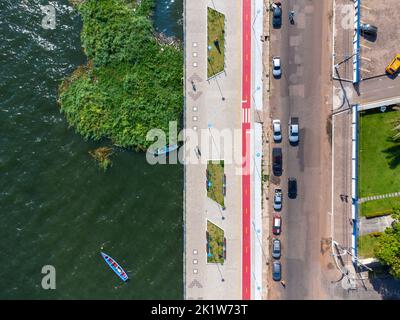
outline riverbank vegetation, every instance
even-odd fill
[[[100,168],[102,168],[105,172],[111,165],[112,167],[112,162],[110,159],[113,153],[113,149],[109,147],[100,147],[96,149],[89,151],[89,153],[97,162]]]
[[[88,58],[87,65],[79,67],[59,87],[59,101],[61,110],[65,115],[69,124],[86,139],[98,141],[107,137],[114,145],[137,150],[145,150],[153,142],[146,140],[147,131],[156,128],[163,130],[168,135],[169,121],[180,121],[183,102],[183,89],[182,85],[183,69],[183,56],[181,46],[166,44],[155,33],[151,19],[151,14],[155,0],[86,0],[77,2],[76,6],[83,20],[83,29],[81,35],[82,45]]]

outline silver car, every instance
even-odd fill
[[[280,142],[282,139],[281,124],[280,120],[274,120],[272,121],[273,131],[273,138],[274,142]]]
[[[272,242],[272,257],[276,259],[280,259],[281,255],[281,243],[279,239],[275,238],[274,238]]]
[[[281,75],[281,61],[279,56],[276,56],[272,58],[273,71],[273,75],[275,78],[279,78]]]
[[[282,190],[280,189],[275,189],[274,198],[273,206],[276,211],[280,211],[282,208]]]

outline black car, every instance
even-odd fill
[[[366,36],[375,37],[377,36],[378,28],[375,26],[368,24],[361,24],[360,27],[361,35]]]
[[[280,28],[282,23],[282,11],[281,7],[278,6],[273,9],[273,16],[272,23],[274,28]]]
[[[272,276],[274,281],[280,281],[281,279],[281,263],[277,261],[274,261],[273,263],[272,272]]]
[[[273,148],[272,152],[273,164],[273,172],[275,176],[279,176],[282,175],[282,152],[281,148]]]
[[[288,197],[292,199],[296,198],[297,196],[297,180],[294,178],[289,178],[288,181]]]

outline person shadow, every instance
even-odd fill
[[[220,43],[217,37],[214,41],[214,44],[219,53],[220,54],[221,54]]]

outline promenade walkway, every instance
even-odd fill
[[[400,192],[394,192],[396,193],[391,193],[380,195],[371,196],[362,198],[359,199],[359,203],[363,203],[364,202],[376,200],[395,197],[400,197]]]
[[[184,299],[242,299],[241,267],[242,235],[241,196],[241,165],[233,162],[231,156],[225,154],[225,144],[231,143],[223,139],[219,140],[217,136],[223,129],[240,131],[242,115],[241,104],[241,49],[242,42],[241,23],[241,1],[207,0],[185,0],[184,30],[185,44],[185,128],[192,131],[186,133],[185,139],[191,139],[196,132],[200,154],[192,144],[186,142],[184,174],[184,217],[185,221],[184,286]],[[225,71],[210,79],[207,79],[207,6],[225,15]],[[225,160],[224,171],[226,178],[225,210],[207,196],[206,185],[206,166],[208,160]],[[226,239],[226,259],[224,264],[207,263],[206,242],[206,220],[209,220],[223,229]],[[241,140],[232,146],[241,152]]]

